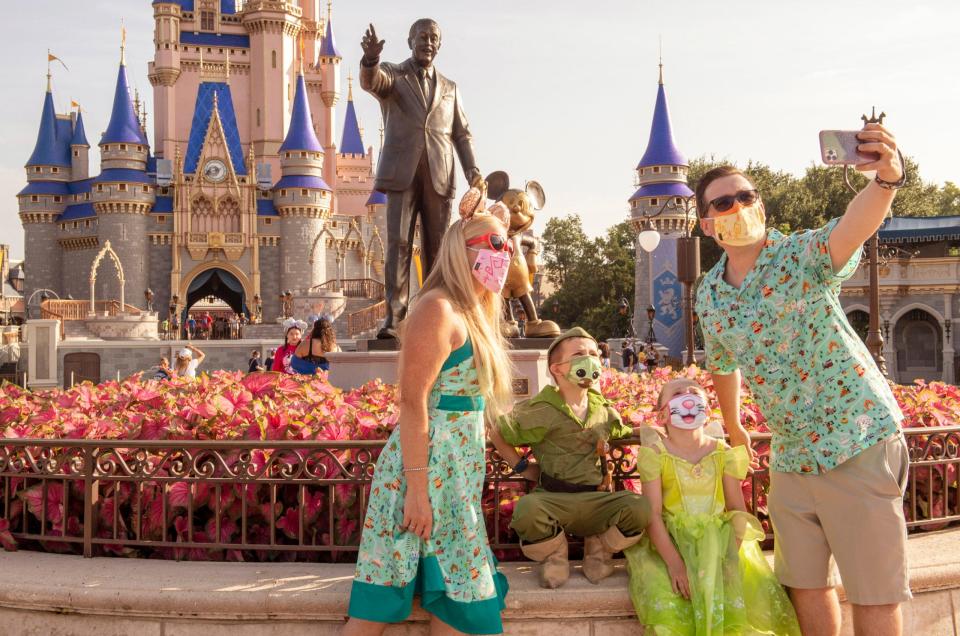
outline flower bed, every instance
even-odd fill
[[[99,481],[91,510],[96,553],[159,558],[253,560],[276,559],[351,559],[349,547],[358,544],[371,464],[377,454],[347,447],[350,440],[384,440],[397,422],[396,387],[376,382],[345,392],[330,386],[325,377],[299,378],[270,373],[252,374],[217,372],[194,381],[184,379],[162,382],[138,378],[35,393],[7,384],[0,387],[0,431],[9,445],[0,444],[0,541],[7,550],[21,547],[79,553],[90,486],[80,475],[81,454],[57,457],[55,448],[47,448],[40,464],[24,461],[30,450],[17,439],[67,440],[140,440],[140,448],[115,443],[98,461],[97,470],[118,470],[117,465],[147,477],[138,482],[114,478],[108,471]],[[601,380],[601,390],[631,424],[654,423],[657,391],[678,373],[661,368],[652,374],[629,375],[610,370]],[[940,382],[895,388],[910,427],[937,427],[955,423],[960,412],[960,391]],[[956,516],[957,464],[947,462],[913,471],[916,491],[910,502],[926,519]],[[322,453],[262,448],[248,452],[225,450],[212,454],[149,450],[156,440],[169,440],[168,448],[183,440],[273,442],[340,442],[340,448]],[[513,504],[525,487],[503,478],[502,470],[494,470],[496,486],[487,489],[483,502],[492,539],[508,538]],[[744,482],[746,500],[765,519],[765,475]],[[742,410],[745,426],[762,434],[767,429],[762,414],[747,394]],[[930,443],[921,436],[920,443],[956,457],[955,442],[931,435]],[[353,474],[358,479],[328,479],[321,487],[289,476]],[[622,475],[631,472],[630,448],[624,446],[617,468]],[[699,380],[712,391],[708,375],[693,367],[679,372]],[[763,466],[770,446],[761,440],[757,445]]]

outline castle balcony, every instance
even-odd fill
[[[246,246],[244,234],[237,232],[226,233],[222,232],[189,232],[186,236],[187,249],[194,260],[202,260],[210,249],[219,249],[223,250],[228,260],[235,261],[241,257]]]
[[[881,262],[879,266],[879,283],[881,296],[894,295],[955,293],[960,290],[960,251],[953,255],[945,255],[941,257],[918,257],[914,258],[896,257]],[[852,296],[867,296],[869,292],[869,261],[865,252],[856,271],[842,286],[842,294]]]

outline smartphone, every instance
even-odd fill
[[[822,162],[827,165],[853,165],[867,163],[876,160],[877,156],[873,153],[863,153],[857,151],[857,146],[861,143],[856,136],[862,131],[856,130],[851,131],[835,130],[822,130],[819,135]]]

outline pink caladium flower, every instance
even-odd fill
[[[17,543],[10,530],[10,523],[8,519],[0,518],[0,546],[2,546],[5,551],[17,551]]]

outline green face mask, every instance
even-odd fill
[[[592,386],[599,380],[602,370],[602,366],[600,360],[596,356],[588,355],[582,355],[570,359],[570,368],[565,377],[571,382],[578,385],[582,388],[588,388]]]

